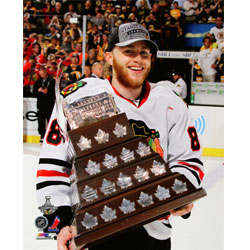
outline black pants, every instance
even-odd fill
[[[47,124],[49,120],[52,112],[52,108],[50,106],[49,108],[45,108],[39,109],[37,114],[38,118],[38,132],[40,135],[43,140],[46,130],[46,122]]]
[[[170,250],[171,248],[171,242],[170,238],[166,240],[159,240],[152,238],[154,237],[149,236],[145,229],[142,227],[123,234],[118,235],[118,236],[106,241],[94,246],[87,248],[90,250]]]

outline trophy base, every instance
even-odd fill
[[[171,197],[165,200],[158,200],[155,196],[155,190],[158,185],[163,185],[167,182],[170,186],[177,177],[180,180],[185,180],[185,178],[182,174],[175,173],[158,181],[148,184],[136,190],[130,191],[126,194],[122,194],[118,197],[112,198],[110,202],[101,202],[91,209],[87,208],[78,210],[76,214],[76,226],[78,235],[77,235],[74,240],[78,250],[85,245],[90,246],[97,244],[118,234],[119,233],[134,229],[153,221],[164,217],[172,210],[177,209],[193,202],[194,201],[206,196],[206,191],[200,187],[200,189],[190,188],[193,185],[187,180],[187,186],[189,190],[183,193],[172,195],[174,193],[171,189]],[[135,202],[136,204],[136,211],[124,215],[118,208],[117,210],[117,218],[112,221],[106,222],[100,219],[100,214],[104,206],[119,208],[119,204],[124,197]],[[99,225],[84,230],[82,224],[86,212],[92,214],[98,218]],[[153,203],[144,207],[138,205],[138,198],[142,191],[150,194],[153,198]]]
[[[125,220],[116,222],[111,225],[107,226],[91,232],[85,235],[79,235],[74,238],[75,243],[78,250],[82,249],[83,247],[87,247],[95,245],[117,235],[122,231],[126,232],[126,231],[134,229],[161,218],[169,214],[168,210],[169,211],[173,210],[191,203],[194,201],[206,196],[206,191],[203,189],[199,189],[192,193],[188,194],[178,199],[158,206],[148,210],[144,212],[139,215],[135,215],[130,217]]]

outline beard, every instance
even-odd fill
[[[128,68],[123,64],[120,64],[119,61],[114,58],[113,61],[113,71],[114,75],[119,82],[119,83],[125,87],[135,89],[142,86],[148,75],[150,71],[151,67],[150,66],[145,70],[144,68],[144,73],[137,77],[132,77],[130,73]]]

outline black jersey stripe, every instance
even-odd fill
[[[70,183],[65,182],[61,181],[46,181],[44,182],[39,183],[36,185],[36,189],[38,190],[41,189],[45,187],[59,185],[63,185],[70,186]]]
[[[39,163],[40,164],[51,164],[59,166],[68,168],[69,169],[73,168],[71,167],[73,166],[69,163],[65,161],[57,159],[49,158],[40,158]]]
[[[201,182],[198,174],[194,171],[187,167],[186,167],[179,165],[175,165],[171,167],[170,168],[170,169],[177,168],[184,168],[188,170],[193,174],[197,181],[200,186]]]
[[[197,163],[203,166],[203,162],[201,161],[197,158],[189,158],[191,159],[184,160],[182,161],[191,162]]]

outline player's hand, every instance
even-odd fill
[[[217,67],[217,65],[216,64],[212,64],[211,67],[212,69],[216,69]]]
[[[57,250],[75,250],[76,248],[74,241],[71,241],[69,245],[68,246],[68,241],[72,240],[74,236],[75,238],[76,234],[76,228],[73,226],[67,226],[63,228],[62,228],[60,232],[57,237]]]
[[[170,213],[174,216],[182,216],[186,214],[190,213],[194,205],[193,204],[189,204],[177,210],[171,210]]]

